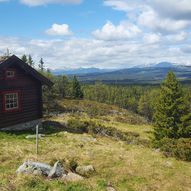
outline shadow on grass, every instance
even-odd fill
[[[61,132],[66,131],[70,133],[80,134],[85,133],[82,130],[78,129],[74,128],[76,129],[66,126],[65,124],[57,122],[58,121],[50,121],[46,120],[48,121],[44,121],[42,125],[43,125],[43,130],[42,132],[46,134],[50,134],[57,133]]]
[[[66,131],[70,133],[81,134],[83,133],[82,130],[78,129],[75,129],[70,127],[66,127],[66,125],[58,122],[54,121],[47,120],[42,123],[43,129],[38,131],[40,132],[38,133],[43,134],[50,135],[52,134],[61,132]],[[9,136],[17,136],[17,138],[24,138],[28,135],[30,134],[32,135],[36,133],[35,129],[27,129],[29,130],[13,131],[4,131],[0,133],[0,138],[6,137]]]

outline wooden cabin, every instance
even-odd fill
[[[54,84],[50,80],[45,77],[33,68],[14,55],[9,57],[7,56],[0,57],[0,130],[19,130],[29,128],[39,122],[42,117],[42,85],[52,86]]]

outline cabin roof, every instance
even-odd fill
[[[23,61],[21,59],[14,55],[10,56],[0,56],[0,70],[5,67],[8,67],[13,64],[16,64],[21,68],[27,73],[32,76],[39,81],[44,85],[52,86],[53,84],[53,82],[52,82],[47,78],[30,66]]]

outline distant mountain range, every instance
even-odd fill
[[[161,62],[157,64],[152,67],[160,67],[158,68],[165,67],[173,67],[177,65],[175,63],[165,62]]]
[[[83,74],[96,73],[100,73],[111,72],[116,70],[118,69],[103,69],[95,68],[91,67],[93,68],[86,68],[70,69],[61,69],[51,70],[52,73],[56,75],[68,75]]]
[[[154,65],[145,66],[141,67],[140,66],[131,68],[116,70],[104,70],[96,68],[88,68],[84,69],[82,68],[68,71],[66,74],[71,78],[74,76],[70,74],[76,74],[78,80],[84,83],[93,83],[99,81],[106,83],[115,83],[117,80],[117,83],[122,84],[157,84],[161,83],[161,81],[165,79],[168,71],[173,70],[178,79],[184,82],[187,81],[191,81],[191,66],[181,65],[176,64],[174,63],[166,62],[162,62]],[[64,74],[60,72],[56,74]]]

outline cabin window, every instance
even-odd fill
[[[7,69],[5,72],[5,79],[8,80],[12,79],[16,79],[16,70],[14,69]]]
[[[17,111],[21,109],[20,98],[20,91],[18,90],[19,91],[15,91],[3,92],[3,96],[4,112],[8,112]]]

